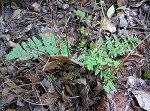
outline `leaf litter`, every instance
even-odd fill
[[[137,35],[139,39],[143,40],[149,33],[149,9],[150,5],[148,0],[136,1],[123,0],[107,1],[103,3],[104,7],[101,10],[99,0],[95,3],[91,0],[78,1],[70,0],[56,0],[48,1],[36,0],[38,1],[25,0],[17,1],[15,2],[10,2],[6,4],[1,3],[0,10],[1,19],[0,20],[0,29],[2,29],[0,33],[0,81],[1,85],[0,89],[1,93],[0,96],[1,100],[0,101],[1,105],[0,110],[12,111],[19,110],[25,110],[41,111],[46,110],[65,111],[69,110],[76,111],[97,111],[114,110],[118,111],[123,110],[127,111],[142,110],[149,110],[149,91],[150,93],[149,78],[144,74],[148,74],[149,70],[150,56],[150,39],[147,39],[141,44],[133,52],[124,62],[117,73],[117,79],[114,81],[116,89],[108,94],[103,90],[102,84],[102,80],[97,76],[92,75],[91,72],[87,71],[83,64],[79,62],[75,59],[78,49],[77,49],[79,41],[84,38],[80,31],[82,25],[89,25],[88,28],[84,28],[90,33],[87,39],[87,47],[90,43],[94,43],[99,36],[110,35],[113,33],[124,34],[128,33]],[[37,59],[5,61],[4,58],[5,54],[10,51],[11,47],[15,47],[16,44],[26,40],[34,35],[38,35],[41,33],[47,33],[45,34],[53,33],[59,38],[67,39],[71,40],[71,44],[74,48],[74,58],[68,58],[64,56],[54,56],[50,57],[46,55],[43,55]],[[92,15],[92,22],[86,21],[85,17],[89,16]],[[83,15],[80,17],[75,17],[74,10],[78,10],[76,13]],[[84,53],[88,47],[84,48],[82,53]]]

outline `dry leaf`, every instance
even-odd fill
[[[64,80],[73,79],[74,75],[70,73],[65,73],[62,79]]]
[[[61,67],[57,64],[60,64],[56,61],[52,61],[50,62],[49,62],[43,66],[44,68],[43,69],[44,71],[48,71],[55,68],[59,68]]]
[[[5,111],[16,111],[16,109],[10,109],[10,108]]]
[[[87,83],[85,78],[81,78],[76,80],[77,83],[86,85]]]
[[[106,100],[105,95],[102,95],[100,101],[98,108],[98,111],[105,111],[106,104]]]
[[[66,84],[66,89],[72,96],[76,96],[75,95],[72,88],[67,85]]]
[[[49,105],[50,109],[51,110],[54,106],[57,101],[57,96],[49,93],[49,94],[46,93],[44,94],[40,97],[42,103],[40,104],[45,104]]]
[[[116,27],[110,22],[111,21],[106,18],[102,18],[101,21],[101,26],[100,24],[101,30],[109,30],[111,32],[116,32]]]
[[[143,90],[134,90],[136,91],[132,91],[132,92],[135,96],[141,108],[146,109],[144,110],[150,111],[150,93]]]
[[[9,89],[14,91],[16,93],[21,93],[27,91],[17,85],[12,81],[6,77],[5,80],[6,85],[7,84]]]
[[[16,43],[12,42],[14,41],[9,41],[9,46],[14,48],[15,46],[16,48]]]

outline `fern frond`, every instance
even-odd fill
[[[53,55],[57,54],[58,56],[59,52],[63,55],[67,55],[68,51],[67,46],[64,42],[59,40],[57,41],[56,42],[56,40],[53,34],[50,34],[50,37],[45,36],[47,35],[42,34],[41,36],[42,40],[40,40],[36,37],[34,35],[31,39],[30,37],[27,42],[22,42],[20,46],[20,44],[17,44],[15,48],[13,48],[13,49],[10,53],[6,55],[6,59],[10,60],[13,59],[17,58],[21,58],[26,59],[24,58],[29,58],[33,57],[36,58],[40,55],[45,54],[43,53],[48,53],[49,55]],[[58,42],[59,42],[60,46],[61,47],[57,47],[57,42]]]
[[[112,67],[117,68],[119,66],[120,62],[120,61],[115,59],[117,58],[115,57],[125,55],[126,50],[127,51],[131,51],[132,47],[133,47],[140,42],[139,39],[134,36],[131,36],[127,35],[126,37],[122,35],[121,34],[118,38],[115,34],[113,34],[113,38],[109,39],[111,38],[107,36],[105,36],[105,41],[101,36],[98,43],[97,41],[96,43],[91,45],[89,50],[84,55],[80,55],[78,58],[78,60],[81,60],[89,70],[93,70],[95,69],[97,75],[97,72],[99,72],[99,69],[105,70],[105,67],[109,69],[109,67]],[[98,46],[100,47],[95,47]],[[102,72],[101,73],[103,76]]]

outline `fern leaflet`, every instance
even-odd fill
[[[44,53],[48,53],[49,55],[53,55],[57,54],[58,56],[59,52],[63,55],[67,55],[68,53],[67,45],[61,40],[56,41],[56,40],[53,34],[50,34],[50,37],[45,36],[47,35],[42,34],[41,36],[42,40],[40,40],[36,37],[34,35],[31,39],[30,37],[27,42],[22,42],[20,46],[20,44],[17,44],[15,48],[13,48],[13,50],[6,55],[6,59],[11,60],[11,59],[20,58],[29,58],[33,57],[38,58],[38,56],[44,54]],[[57,43],[59,43],[60,47],[57,47]],[[69,42],[68,44],[70,44]]]

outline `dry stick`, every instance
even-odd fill
[[[48,63],[50,59],[50,56],[47,61],[42,70],[44,71],[46,66]]]
[[[13,92],[19,97],[23,100],[31,104],[36,105],[42,106],[45,105],[49,105],[47,104],[42,104],[34,103],[25,99],[20,95],[14,91],[12,89],[11,91]]]
[[[116,69],[117,70],[114,70],[111,76],[114,76],[120,67],[124,62],[126,59],[127,61],[127,59],[137,47],[145,41],[150,35],[150,33],[147,37],[146,35],[146,38],[141,41],[138,45],[133,48],[131,52],[127,55],[125,59],[123,60],[122,61]],[[109,78],[104,84],[104,85],[107,84],[108,81],[114,78]]]
[[[150,33],[147,37],[146,35],[146,38],[142,40],[139,44],[132,49],[132,50],[126,57],[119,65],[113,73],[112,75],[113,75],[117,72],[120,67],[125,61],[126,59],[127,61],[127,59],[137,47],[141,44],[147,39],[148,39],[148,38],[150,35]]]

